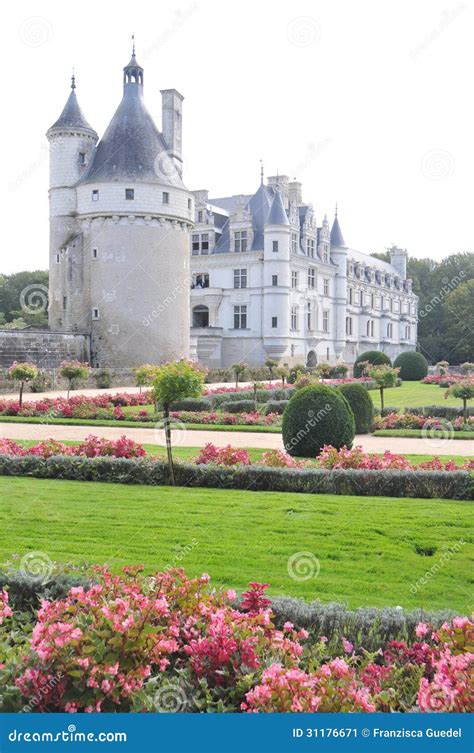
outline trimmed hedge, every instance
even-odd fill
[[[282,415],[285,409],[289,402],[288,400],[271,400],[266,403],[264,410],[264,414],[267,415],[271,413],[276,413]]]
[[[405,407],[405,413],[428,417],[444,418],[449,420],[453,420],[459,417],[463,417],[463,408],[443,405],[430,405],[432,406],[412,407]],[[468,406],[468,416],[474,416],[474,406]]]
[[[246,413],[255,411],[255,402],[252,400],[242,400],[238,401],[229,401],[221,403],[220,407],[222,411],[230,413]]]
[[[200,398],[188,398],[184,399],[174,402],[171,406],[171,410],[176,411],[210,411],[212,407],[211,401],[205,397]]]
[[[354,377],[359,377],[363,376],[363,369],[359,365],[360,363],[368,361],[371,365],[377,365],[386,364],[391,365],[391,360],[385,353],[378,351],[374,350],[365,352],[358,356],[354,363],[353,372]]]
[[[369,433],[372,429],[374,413],[374,407],[371,396],[368,391],[362,384],[356,383],[347,383],[339,386],[339,389],[348,402],[354,415],[356,433],[361,434]]]
[[[257,465],[229,467],[191,464],[180,462],[174,465],[176,484],[181,486],[259,491],[277,491],[294,493],[337,494],[360,496],[375,496],[454,499],[470,500],[474,498],[474,476],[466,471],[394,471],[340,469],[336,470],[272,468]],[[169,470],[166,462],[146,459],[129,459],[105,457],[92,458],[68,456],[54,456],[46,459],[35,456],[0,456],[0,476],[29,476],[38,478],[150,485],[170,485]]]
[[[62,573],[54,574],[44,583],[44,577],[35,577],[20,571],[5,572],[0,570],[0,592],[3,588],[8,587],[9,604],[14,611],[25,612],[33,611],[38,609],[42,600],[56,600],[63,599],[71,588],[80,586],[87,587],[92,581],[76,576]]]
[[[425,357],[419,352],[412,351],[399,354],[394,362],[394,367],[400,368],[399,377],[404,381],[419,381],[427,376],[428,372],[428,363]]]
[[[304,457],[316,457],[321,451],[324,445],[331,445],[339,449],[344,445],[351,448],[355,433],[355,423],[354,416],[348,402],[339,389],[322,385],[304,387],[297,391],[290,400],[283,414],[282,429],[282,436],[285,449],[289,454]]]

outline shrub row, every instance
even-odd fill
[[[319,600],[308,603],[301,599],[283,596],[271,598],[270,607],[273,611],[275,625],[280,630],[288,620],[298,629],[305,629],[318,640],[321,635],[327,636],[328,640],[340,643],[341,636],[344,636],[356,646],[362,645],[369,651],[376,651],[392,640],[412,642],[418,640],[415,631],[418,622],[427,622],[437,628],[456,614],[449,610],[426,612],[422,610],[407,611],[393,607],[375,608],[367,607],[351,610],[342,604],[336,603],[323,604]],[[59,600],[65,598],[71,587],[83,586],[87,590],[93,580],[64,573],[54,573],[45,584],[43,577],[34,577],[20,571],[0,572],[0,590],[7,588],[9,596],[9,604],[15,612],[33,612],[38,609],[42,600]]]
[[[394,471],[338,469],[339,470],[271,468],[256,465],[228,467],[177,463],[174,468],[176,484],[180,486],[229,489],[241,489],[251,491],[276,491],[296,493],[340,494],[359,496],[372,496],[455,499],[470,500],[474,498],[474,476],[466,471]],[[164,462],[145,459],[129,459],[105,457],[91,458],[68,456],[53,456],[47,459],[35,456],[13,457],[0,455],[0,475],[11,476],[30,476],[40,478],[150,485],[170,485],[168,465]]]
[[[267,415],[273,413],[280,415],[282,415],[285,409],[289,402],[289,400],[271,400],[266,403],[264,412],[266,416]]]
[[[255,401],[248,399],[244,400],[232,400],[223,402],[219,407],[223,411],[231,413],[242,413],[253,412],[255,409]]]
[[[443,405],[430,405],[432,406],[412,407],[405,407],[405,413],[408,413],[420,416],[443,418],[450,420],[463,416],[463,408]],[[468,416],[474,416],[474,406],[468,406]]]

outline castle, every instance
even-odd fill
[[[360,352],[378,348],[393,357],[403,350],[415,350],[417,330],[417,299],[406,276],[406,251],[393,247],[389,264],[350,248],[344,240],[336,213],[331,230],[326,215],[319,226],[312,206],[303,201],[301,183],[286,176],[272,176],[265,183],[263,173],[256,194],[211,199],[207,190],[189,192],[182,180],[182,96],[174,89],[162,91],[162,133],[158,131],[143,101],[143,69],[137,62],[134,48],[131,60],[123,70],[123,98],[101,140],[82,113],[77,100],[73,76],[71,92],[60,117],[47,132],[50,148],[50,329],[68,333],[84,333],[90,338],[91,361],[94,366],[126,367],[190,356],[209,366],[227,366],[240,360],[259,365],[269,356],[289,365],[301,361],[313,366],[321,360],[353,362]]]

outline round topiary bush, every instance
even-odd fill
[[[355,434],[355,422],[354,415],[347,400],[338,389],[322,385],[316,385],[299,389],[290,400],[283,414],[282,431],[283,440],[286,451],[292,456],[315,457],[320,453],[324,445],[331,445],[339,449],[344,445],[350,448]]]
[[[379,351],[368,351],[359,355],[354,364],[353,371],[354,377],[359,377],[363,376],[363,368],[359,364],[364,362],[368,362],[372,365],[379,365],[386,364],[391,365],[391,361],[389,357],[384,353]]]
[[[428,362],[422,354],[414,351],[399,354],[394,362],[394,367],[400,367],[399,377],[404,381],[418,381],[426,377],[428,373]]]
[[[364,385],[356,383],[347,383],[339,386],[339,389],[347,400],[353,412],[355,420],[356,433],[361,434],[369,433],[372,428],[374,412],[374,407],[372,399],[368,391]]]

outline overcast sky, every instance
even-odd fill
[[[209,188],[210,197],[255,192],[262,158],[266,175],[286,174],[303,182],[303,198],[314,205],[319,225],[325,212],[332,218],[336,200],[342,229],[348,245],[365,252],[378,251],[393,243],[406,248],[412,255],[439,259],[451,252],[474,250],[472,221],[474,24],[472,0],[238,0],[179,0],[175,2],[27,2],[7,3],[9,22],[3,36],[3,97],[4,201],[1,273],[48,267],[48,155],[45,131],[59,115],[68,95],[71,70],[75,66],[79,102],[90,123],[101,136],[122,97],[122,69],[131,56],[130,34],[135,31],[138,60],[145,70],[145,99],[160,128],[161,113],[160,88],[176,88],[184,95],[183,132],[185,183],[190,189]]]

